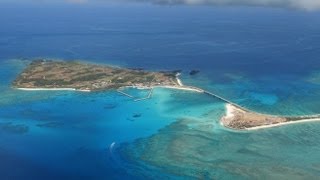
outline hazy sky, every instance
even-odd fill
[[[276,7],[295,8],[307,10],[320,10],[320,0],[0,0],[0,3],[38,3],[48,3],[46,4],[55,3],[81,4],[84,5],[89,4],[102,3],[135,2],[147,3],[164,4],[176,4],[197,5],[206,5],[210,6],[227,5],[231,5],[254,6],[267,6]]]

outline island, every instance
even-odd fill
[[[15,88],[27,90],[39,90],[44,89],[49,90],[70,89],[82,91],[92,91],[114,89],[122,87],[131,87],[148,88],[158,86],[177,87],[181,86],[178,76],[179,74],[175,71],[170,71],[152,72],[139,69],[114,67],[110,66],[83,63],[75,61],[59,61],[39,59],[31,62],[28,66],[16,79],[13,83],[13,87]]]
[[[115,89],[120,93],[134,99],[134,101],[139,101],[149,99],[152,97],[153,88],[158,87],[169,88],[192,91],[204,94],[220,100],[226,103],[226,115],[221,118],[221,124],[228,128],[238,130],[251,130],[271,127],[288,124],[320,120],[320,115],[289,117],[271,115],[258,113],[247,109],[216,94],[196,87],[183,85],[179,77],[181,70],[171,71],[165,71],[153,72],[144,70],[140,68],[123,68],[104,65],[89,64],[75,61],[60,61],[40,59],[32,61],[20,75],[16,79],[12,84],[12,87],[23,90],[63,90],[94,91]],[[136,98],[118,89],[132,87],[140,89],[151,89],[145,98]],[[137,114],[132,117],[137,118],[141,115]]]

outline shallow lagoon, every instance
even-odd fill
[[[225,112],[224,103],[212,97],[193,92],[156,88],[152,99],[144,101],[137,102],[114,91],[86,93],[82,92],[63,91],[49,92],[45,91],[35,92],[14,90],[9,87],[8,81],[3,81],[0,113],[1,153],[5,158],[1,166],[3,170],[3,177],[27,178],[84,178],[88,177],[99,178],[142,178],[146,177],[163,178],[214,178],[223,179],[238,178],[249,179],[262,177],[280,179],[286,177],[290,177],[298,179],[315,179],[319,174],[319,168],[320,164],[316,161],[319,157],[320,144],[318,140],[320,136],[318,132],[319,123],[310,123],[286,126],[250,132],[238,132],[226,129],[220,125],[219,120]],[[2,64],[3,74],[14,75],[23,68],[20,60],[11,60]],[[143,90],[131,89],[125,91],[136,97],[144,97],[147,92]],[[253,94],[259,98],[274,98],[261,94]],[[34,173],[34,171],[44,171],[45,173]],[[254,103],[256,98],[252,98]]]
[[[319,113],[320,86],[318,82],[318,74],[320,66],[318,62],[319,46],[319,13],[298,12],[287,10],[260,8],[215,8],[195,7],[174,7],[148,6],[148,10],[141,12],[146,7],[135,6],[119,8],[110,7],[98,9],[85,8],[75,9],[53,7],[49,8],[30,7],[30,9],[1,7],[0,52],[0,174],[1,178],[28,179],[101,179],[186,178],[209,178],[228,179],[236,177],[240,179],[264,178],[277,179],[314,179],[319,176],[319,123],[305,123],[249,132],[237,132],[228,130],[220,126],[219,119],[224,113],[224,104],[216,99],[196,93],[163,89],[157,89],[152,99],[140,102],[135,102],[113,91],[92,93],[62,91],[58,92],[28,92],[11,89],[9,85],[26,63],[23,59],[31,59],[37,57],[50,57],[66,59],[81,59],[96,63],[119,65],[126,67],[140,67],[152,70],[166,70],[183,69],[182,78],[185,84],[197,86],[207,89],[253,110],[274,114],[297,115]],[[145,92],[131,89],[127,91],[136,96],[145,96]],[[193,69],[199,69],[201,73],[189,77],[188,72]],[[48,19],[54,20],[47,24]]]
[[[24,177],[33,178],[46,178],[58,171],[57,177],[94,177],[98,178],[110,176],[110,171],[114,171],[114,153],[111,148],[116,147],[125,142],[129,142],[141,137],[147,137],[155,133],[161,128],[173,122],[179,117],[198,117],[215,107],[206,96],[196,93],[187,91],[169,90],[161,88],[156,88],[152,99],[144,101],[136,102],[129,98],[120,94],[115,91],[97,92],[92,93],[71,91],[23,91],[11,89],[9,81],[4,81],[0,104],[0,127],[1,139],[0,143],[4,154],[9,153],[8,160],[2,164],[4,177],[11,177],[20,178]],[[13,71],[18,72],[24,67],[15,65],[23,62],[18,60],[11,60],[2,64],[3,74],[8,75]],[[19,169],[26,170],[19,173],[9,167],[5,168],[6,163],[11,162],[10,158],[17,159],[17,162],[24,161],[35,165],[23,165],[13,164]],[[144,97],[147,91],[134,89],[126,89],[126,92],[136,97]],[[35,174],[27,169],[36,170],[41,167],[49,168],[45,174]],[[122,177],[126,170],[122,169],[119,173],[111,173],[112,176]],[[172,103],[174,99],[178,99],[177,103]],[[182,108],[180,103],[185,104]]]

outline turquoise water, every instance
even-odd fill
[[[318,12],[301,12],[288,10],[261,8],[227,8],[142,6],[106,7],[102,8],[92,7],[73,8],[69,7],[32,7],[27,8],[19,7],[0,7],[0,160],[0,179],[185,179],[318,179],[320,170],[320,142],[319,123],[306,123],[248,132],[232,131],[221,126],[219,120],[225,112],[224,103],[212,97],[192,92],[157,88],[152,99],[136,102],[114,91],[96,92],[91,93],[66,91],[46,92],[19,91],[11,88],[10,84],[31,59],[39,57],[47,57],[70,60],[75,59],[101,64],[109,64],[127,67],[139,67],[151,70],[182,70],[182,79],[185,84],[196,86],[209,90],[255,111],[273,114],[294,115],[320,114],[319,47],[320,25]],[[126,92],[137,97],[144,97],[148,92],[134,89],[125,89]],[[191,69],[199,69],[200,73],[194,76],[187,75]]]
[[[126,144],[121,149],[126,158],[135,162],[137,166],[141,166],[147,163],[159,168],[158,171],[171,174],[190,179],[318,179],[320,170],[319,167],[319,136],[318,129],[320,128],[319,123],[301,124],[297,126],[285,126],[277,128],[252,132],[239,133],[220,129],[216,129],[211,126],[212,121],[202,121],[191,119],[184,119],[174,123],[148,138],[140,139],[131,144]]]
[[[116,147],[125,142],[131,142],[137,138],[146,137],[156,133],[159,129],[176,121],[177,117],[200,117],[204,113],[214,108],[209,102],[198,105],[197,101],[201,101],[194,92],[171,90],[160,88],[154,89],[153,99],[137,102],[114,91],[98,92],[89,93],[83,92],[57,91],[21,91],[10,88],[10,83],[7,79],[13,80],[28,62],[17,60],[9,60],[1,63],[2,73],[5,80],[1,87],[0,112],[1,116],[0,120],[1,140],[3,154],[8,153],[5,158],[9,163],[14,162],[11,158],[36,163],[16,167],[26,171],[45,167],[51,170],[45,174],[37,174],[26,173],[32,178],[46,177],[58,170],[58,178],[77,177],[88,177],[101,178],[109,176],[122,177],[124,170],[120,171],[120,175],[116,173],[109,173],[119,166],[118,160],[114,157],[112,143]],[[133,89],[124,90],[135,97],[145,97],[148,91]],[[13,171],[7,167],[4,177],[24,178],[24,173],[13,175]],[[184,100],[183,97],[193,96],[193,101]],[[177,97],[181,100],[176,103],[170,103]],[[180,103],[186,104],[184,108],[180,108]],[[198,106],[199,110],[193,110],[193,106]],[[167,107],[168,103],[177,107]]]
[[[157,88],[154,92],[153,99],[137,102],[114,91],[88,93],[64,91],[50,92],[43,91],[39,92],[20,91],[9,88],[9,80],[1,86],[2,93],[0,103],[1,154],[5,154],[4,163],[12,165],[5,168],[7,171],[4,177],[12,177],[19,179],[24,177],[35,178],[87,178],[142,178],[146,177],[161,178],[175,178],[182,177],[186,178],[231,179],[281,179],[285,178],[296,179],[316,179],[320,171],[319,157],[320,144],[319,123],[310,123],[286,126],[250,132],[238,132],[226,129],[219,124],[219,120],[225,112],[224,103],[212,97],[193,92]],[[18,60],[8,60],[1,64],[3,77],[11,79],[23,68],[26,62]],[[274,96],[266,94],[252,93],[251,100],[270,105],[274,105],[278,99]],[[147,91],[126,88],[126,92],[136,97],[144,97]],[[13,171],[9,168],[15,167],[19,170]],[[42,173],[44,167],[47,169]]]

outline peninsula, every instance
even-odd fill
[[[237,105],[231,104],[227,104],[226,107],[226,115],[222,117],[221,122],[222,125],[229,128],[239,130],[252,130],[273,127],[288,124],[300,123],[305,122],[316,121],[320,120],[320,115],[298,116],[292,117],[278,116],[258,113],[256,112],[250,111],[241,107]]]
[[[173,71],[151,72],[138,69],[131,69],[107,66],[82,63],[74,61],[62,61],[44,60],[33,60],[29,65],[17,78],[13,83],[13,87],[26,90],[39,90],[43,89],[48,90],[70,89],[84,91],[92,91],[114,89],[130,86],[133,87],[147,87],[162,86],[175,87],[180,86],[177,76],[177,72]]]

